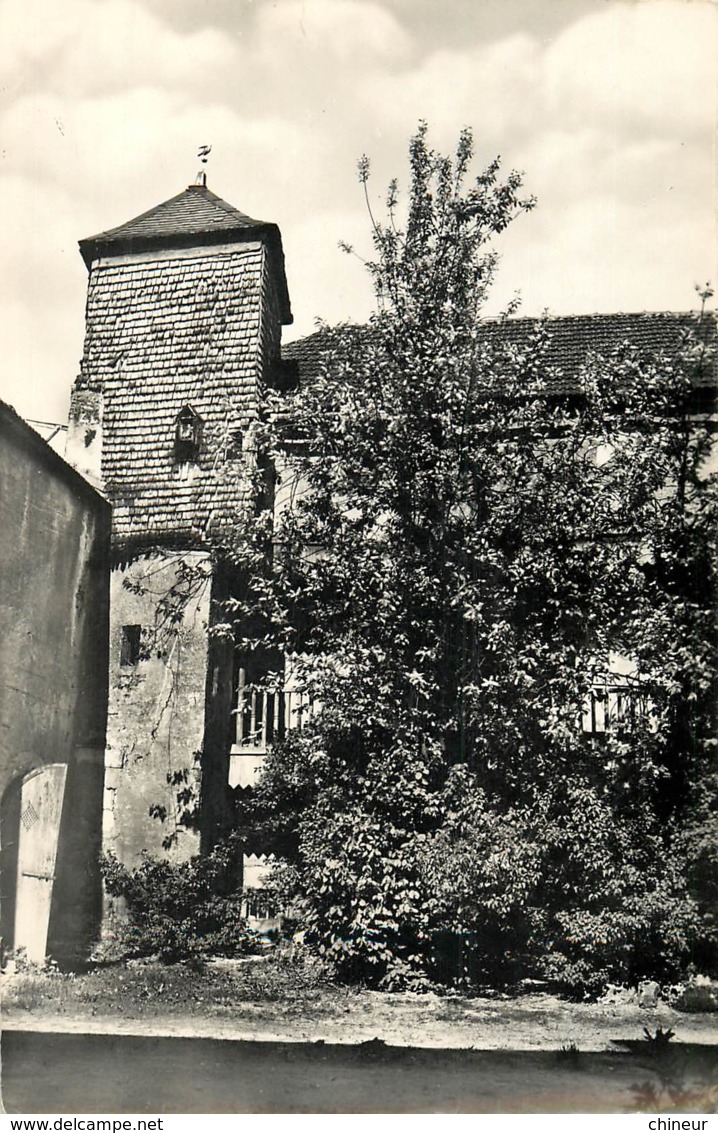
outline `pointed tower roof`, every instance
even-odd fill
[[[226,202],[203,184],[192,184],[174,197],[152,208],[121,225],[79,241],[80,250],[87,267],[99,258],[139,252],[245,242],[258,240],[266,244],[275,274],[279,293],[281,319],[285,325],[292,322],[280,230],[276,224],[253,219]]]

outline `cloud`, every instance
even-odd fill
[[[540,50],[527,34],[518,34],[497,43],[468,45],[461,49],[434,51],[412,70],[400,74],[388,73],[361,85],[356,97],[367,114],[390,122],[404,133],[415,128],[419,116],[430,121],[433,133],[441,146],[451,145],[463,125],[472,125],[480,145],[500,146],[512,135],[529,133],[535,116],[535,98],[531,94],[538,88],[537,73],[540,62]]]
[[[363,318],[370,300],[361,265],[335,250],[340,237],[370,255],[372,245],[354,165],[363,151],[372,157],[371,197],[381,207],[386,184],[395,174],[407,185],[406,145],[420,117],[429,119],[431,145],[451,150],[463,125],[474,126],[478,165],[502,152],[506,166],[526,169],[526,187],[539,196],[539,208],[506,234],[496,302],[521,286],[531,311],[687,306],[693,281],[713,271],[712,133],[714,120],[716,6],[667,0],[541,0],[455,0],[449,12],[429,0],[213,0],[197,5],[181,0],[0,0],[0,37],[4,76],[0,102],[0,210],[13,220],[0,233],[7,282],[0,295],[0,324],[14,329],[4,352],[3,376],[35,417],[47,416],[42,404],[64,405],[82,341],[84,268],[76,250],[76,238],[116,225],[174,194],[195,177],[197,144],[212,143],[209,184],[246,213],[281,224],[298,334],[311,332],[314,316]]]
[[[651,132],[689,137],[715,127],[715,90],[718,71],[716,10],[712,4],[646,0],[641,3],[610,3],[563,30],[555,40],[546,43],[524,31],[495,42],[473,41],[459,48],[437,50],[427,55],[407,74],[386,73],[379,81],[364,83],[357,96],[375,115],[381,111],[404,126],[418,105],[442,133],[463,123],[473,124],[478,136],[504,148],[505,142],[515,145],[540,130],[602,129],[615,138]]]
[[[34,91],[46,89],[60,95],[75,97],[96,97],[112,91],[151,87],[188,89],[232,64],[234,51],[226,36],[211,28],[185,34],[172,31],[139,3],[129,0],[64,0],[59,4],[46,0],[3,0],[0,10],[0,38],[3,44],[3,58],[10,62],[8,81],[26,89],[30,84]]]
[[[278,49],[280,56],[292,53],[321,55],[323,61],[348,67],[352,71],[382,60],[392,66],[406,57],[410,50],[410,37],[390,12],[380,4],[367,0],[344,0],[338,5],[335,0],[281,0],[277,3],[259,5],[255,41],[264,52],[265,59]]]
[[[525,187],[538,196],[539,207],[500,240],[504,263],[492,309],[499,309],[518,286],[532,314],[549,305],[557,312],[690,306],[693,280],[714,271],[715,233],[712,163],[718,59],[715,54],[716,11],[713,5],[658,2],[601,4],[546,43],[526,30],[498,40],[433,51],[406,75],[385,74],[380,82],[363,85],[357,96],[372,117],[384,106],[397,134],[411,131],[417,106],[431,122],[431,141],[444,151],[452,146],[462,123],[472,124],[480,161],[502,152],[505,166],[525,169]]]
[[[336,208],[300,220],[284,233],[284,243],[288,277],[296,326],[286,336],[287,340],[309,333],[318,314],[315,297],[321,293],[325,294],[320,316],[329,323],[348,321],[361,322],[369,316],[373,302],[370,276],[357,256],[350,256],[339,249],[339,241],[350,243],[354,239],[363,240],[366,230],[365,218],[359,207],[355,210]]]
[[[708,3],[689,3],[660,0],[653,2],[613,4],[565,30],[545,55],[544,68],[545,103],[548,113],[568,127],[579,127],[587,121],[609,123],[614,134],[654,131],[663,134],[669,131],[685,136],[715,127],[715,86],[718,73],[715,6]]]
[[[716,240],[707,235],[705,221],[694,217],[690,209],[676,209],[668,192],[657,197],[648,208],[644,200],[632,201],[607,191],[573,199],[560,209],[560,224],[554,218],[542,219],[539,210],[518,221],[501,240],[503,262],[488,312],[497,313],[518,287],[526,313],[537,314],[547,307],[553,314],[624,310],[688,310],[694,303],[693,283],[713,276],[716,254]]]

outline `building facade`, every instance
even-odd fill
[[[246,518],[261,473],[254,440],[263,388],[279,379],[281,327],[292,321],[279,228],[247,217],[212,193],[202,181],[126,224],[79,243],[89,273],[84,355],[72,397],[66,458],[101,489],[112,506],[112,555],[108,740],[105,761],[104,846],[128,866],[136,865],[143,851],[181,859],[213,844],[230,822],[229,786],[250,780],[257,745],[237,743],[237,690],[242,678],[231,641],[212,630],[213,612],[227,585],[212,553]]]
[[[216,621],[217,611],[238,579],[228,580],[215,552],[247,518],[259,492],[274,491],[271,470],[263,468],[255,440],[265,389],[312,381],[321,368],[323,345],[321,332],[281,350],[281,331],[292,319],[278,226],[249,218],[211,192],[201,181],[124,225],[79,242],[89,275],[84,355],[72,397],[66,458],[103,492],[112,507],[112,550],[108,732],[105,757],[104,846],[130,867],[146,852],[181,859],[210,846],[231,826],[231,790],[251,786],[272,739],[302,718],[301,694],[287,681],[282,692],[257,689],[251,659],[243,659]],[[661,313],[568,317],[551,320],[547,394],[565,398],[577,393],[576,377],[591,351],[607,354],[626,341],[640,351],[677,351],[692,316]],[[515,319],[485,324],[487,337],[503,336],[520,350],[534,332],[535,320]],[[245,885],[261,884],[262,860],[245,858]],[[697,395],[701,407],[712,398],[715,382],[712,367]],[[275,507],[280,506],[287,483],[276,492]]]
[[[110,510],[105,500],[9,407],[0,403],[0,530],[0,736],[0,922],[4,951],[24,951],[30,961],[42,963],[47,953],[63,963],[86,957],[97,934],[101,909],[100,854],[107,687]]]

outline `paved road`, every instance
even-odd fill
[[[2,1080],[4,1105],[9,1113],[372,1113],[624,1112],[632,1109],[668,1111],[673,1103],[666,1087],[684,1091],[678,1110],[706,1112],[706,1090],[718,1081],[718,1049],[707,1047],[674,1048],[663,1067],[646,1055],[645,1046],[634,1053],[584,1053],[576,1060],[550,1052],[487,1052],[408,1050],[370,1042],[359,1047],[189,1039],[35,1033],[10,1030],[2,1035]],[[694,1100],[701,1090],[705,1094],[702,1104]]]

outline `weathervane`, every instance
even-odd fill
[[[199,145],[197,156],[205,167],[212,149],[212,145]],[[203,167],[199,172],[196,179],[196,184],[206,188],[206,171]]]

